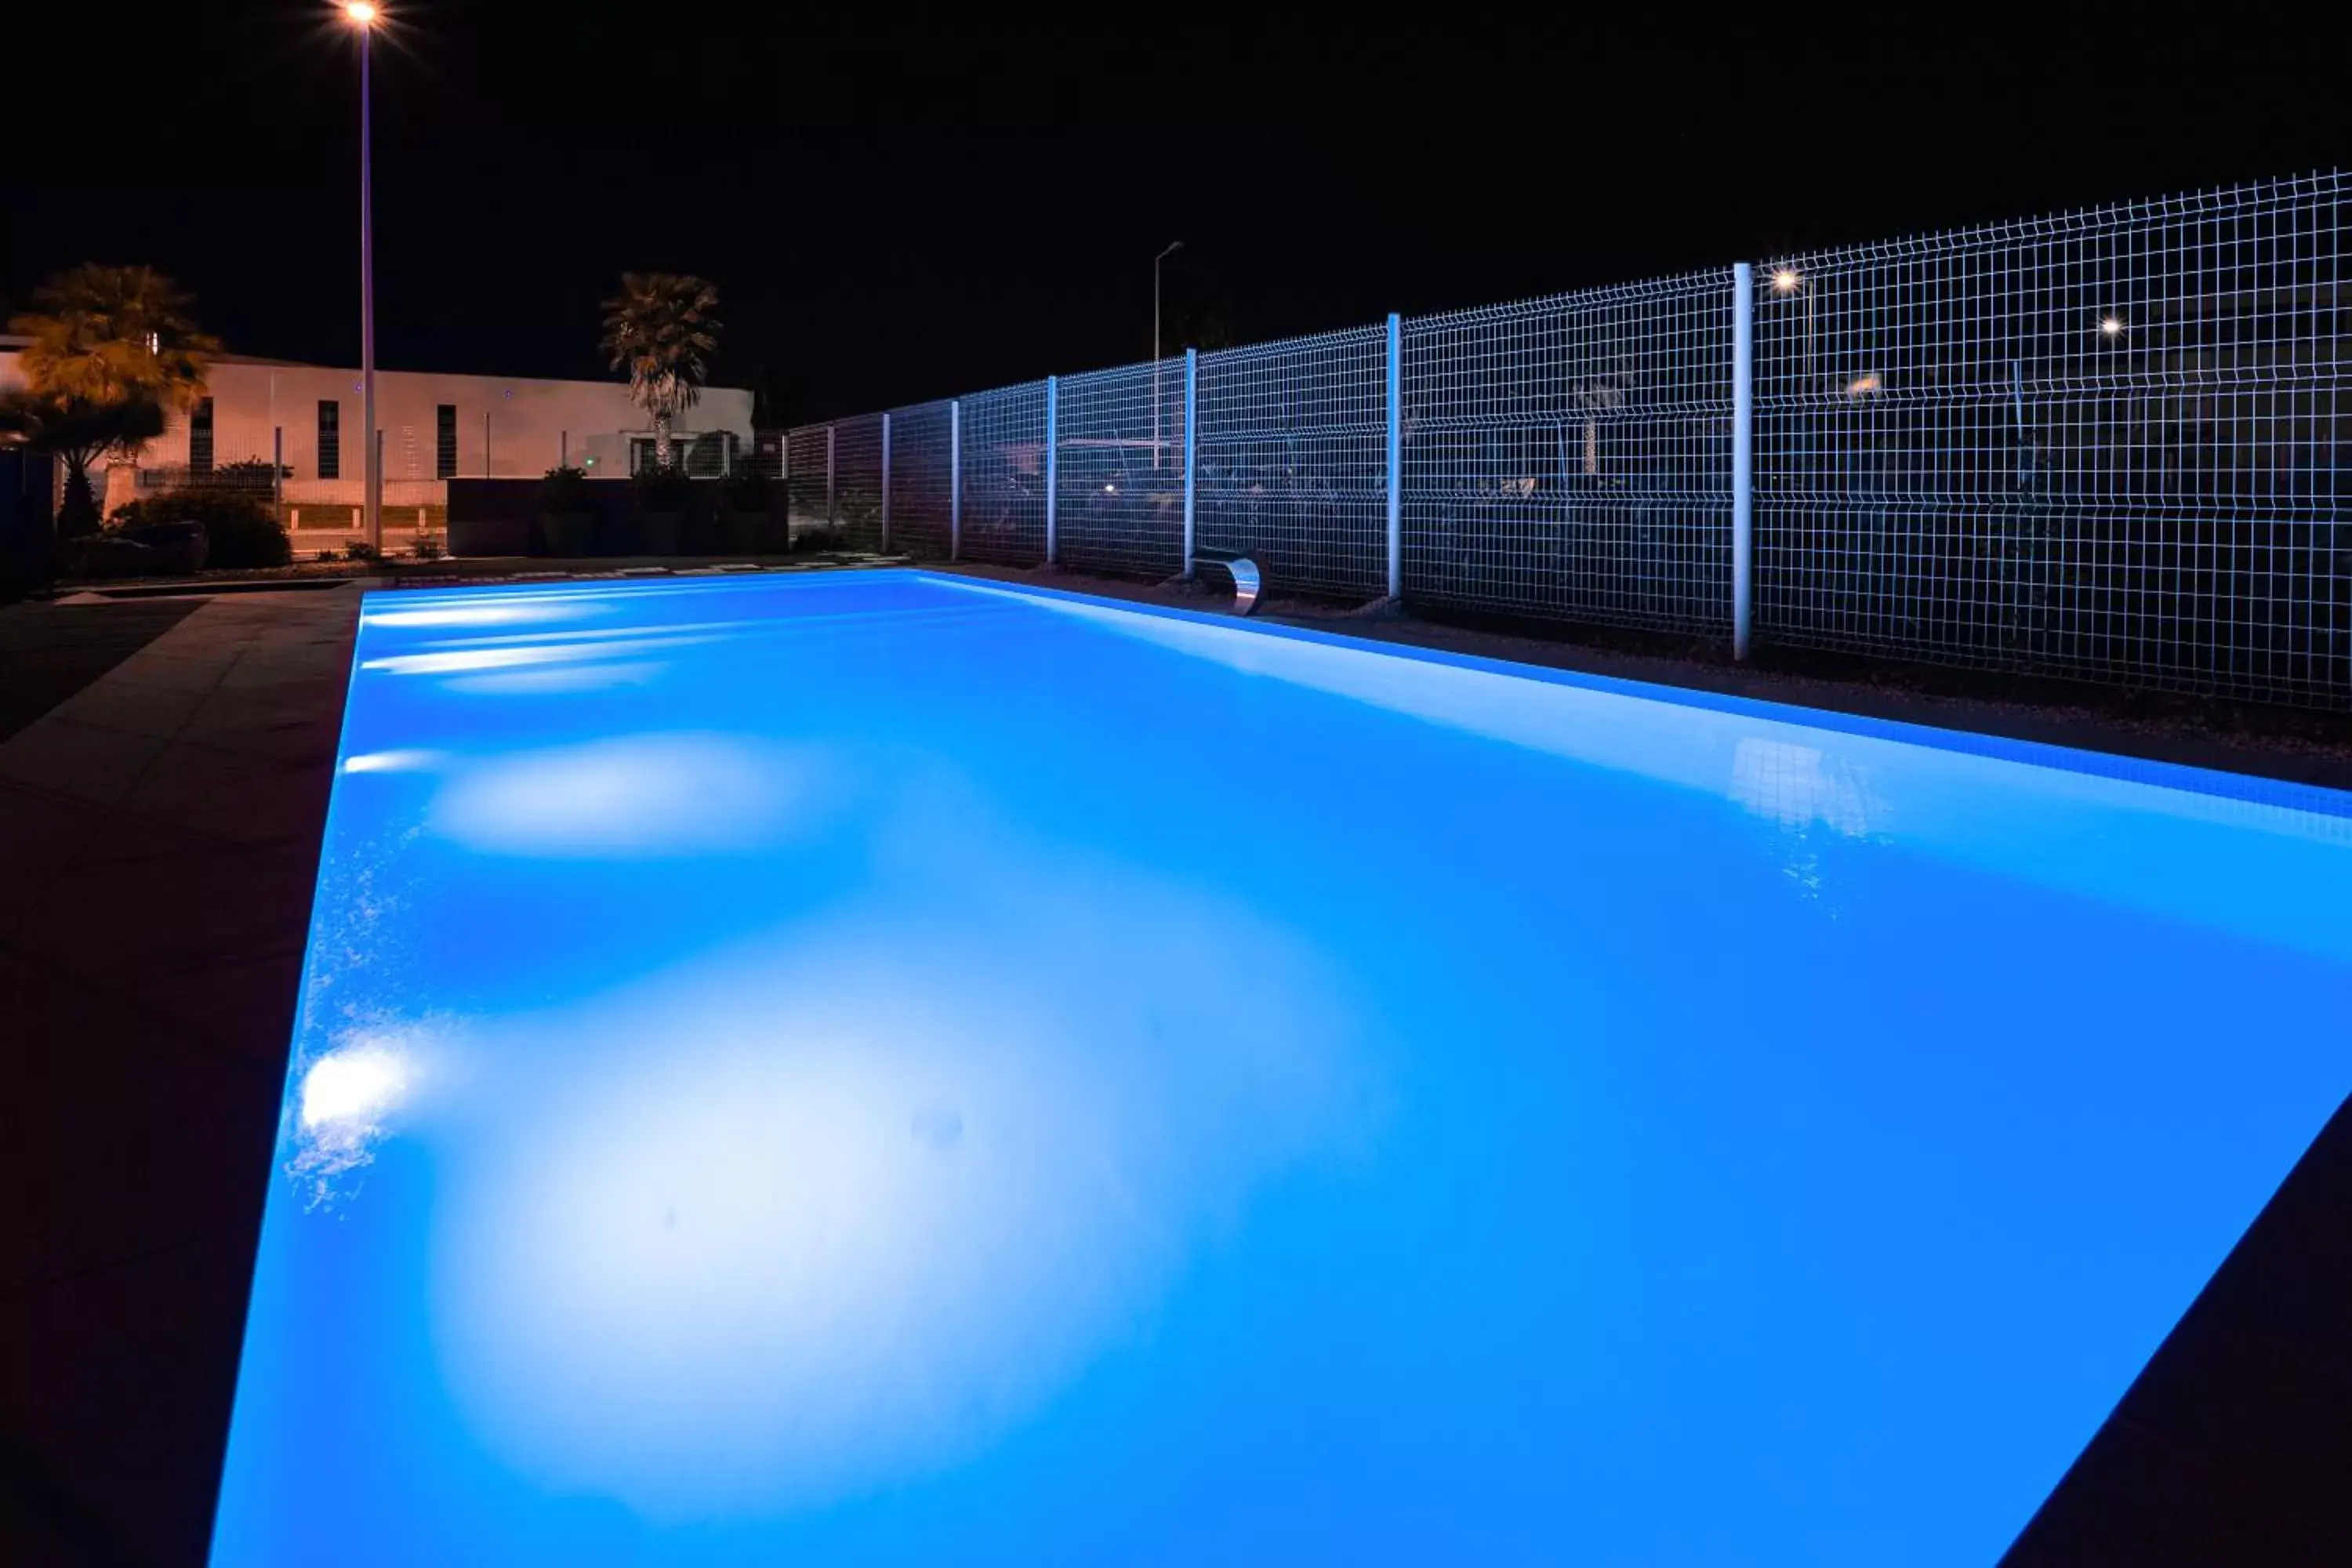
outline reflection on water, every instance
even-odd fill
[[[1173,889],[1130,868],[1097,867],[1079,894],[1021,893],[1016,861],[969,851],[933,858],[919,881],[723,955],[552,1013],[478,1025],[476,1112],[416,1132],[440,1148],[446,1192],[436,1225],[435,1316],[454,1394],[508,1462],[551,1488],[608,1493],[655,1520],[754,1516],[899,1481],[965,1454],[1026,1414],[1148,1312],[1192,1246],[1274,1171],[1360,1142],[1370,1104],[1343,998],[1291,937],[1237,909]],[[1255,1006],[1233,1010],[1189,977],[1246,963],[1259,974]],[[1055,952],[1067,979],[1005,972],[1005,952]],[[924,954],[919,985],[890,956],[912,944]]]
[[[1874,816],[1883,814],[1884,805],[1873,797],[1866,774],[1845,757],[1829,757],[1817,748],[1756,736],[1739,738],[1732,763],[1731,795],[1744,808],[1787,829],[1799,832],[1817,823],[1849,837],[1864,837],[1871,832]]]
[[[428,819],[433,831],[479,853],[513,856],[610,858],[714,855],[757,850],[788,832],[812,829],[846,783],[820,751],[719,734],[637,734],[560,747],[492,754],[457,769],[433,800]]]

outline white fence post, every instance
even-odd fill
[[[831,423],[826,426],[827,445],[826,475],[826,526],[829,530],[838,525],[835,450],[836,426]]]
[[[1731,514],[1732,534],[1732,640],[1735,659],[1745,660],[1749,655],[1751,625],[1753,362],[1753,273],[1751,265],[1741,261],[1733,268]]]
[[[1402,599],[1402,498],[1401,319],[1394,311],[1388,316],[1386,377],[1386,513],[1385,520],[1386,595],[1392,600]]]
[[[891,447],[891,415],[886,411],[881,416],[880,546],[881,553],[888,553],[890,540],[890,494]]]
[[[950,399],[950,562],[960,559],[961,502],[961,399]]]
[[[1198,350],[1189,347],[1185,350],[1182,522],[1182,575],[1189,579],[1193,574],[1195,542],[1195,473],[1196,438],[1195,423]]]
[[[1047,376],[1045,394],[1045,562],[1049,566],[1055,565],[1057,557],[1058,424],[1058,377]]]

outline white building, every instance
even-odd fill
[[[626,475],[649,460],[654,438],[647,417],[630,402],[625,384],[378,370],[376,380],[378,427],[382,431],[386,530],[410,529],[446,506],[446,480],[453,478],[536,478],[566,460],[594,477]],[[116,464],[103,476],[101,505],[106,510],[200,473],[247,460],[284,465],[284,500],[301,532],[354,531],[353,511],[363,504],[362,392],[358,370],[222,354],[206,370],[206,398],[194,412],[173,414],[163,437],[147,444],[135,464]],[[751,445],[751,394],[739,389],[708,388],[673,431],[688,470],[698,476],[725,472]],[[0,336],[0,392],[25,384],[16,363],[23,338]]]

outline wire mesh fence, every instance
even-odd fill
[[[919,558],[946,559],[950,555],[952,534],[952,415],[950,402],[940,401],[897,410],[892,413],[887,476],[887,548]]]
[[[1195,442],[1196,537],[1201,546],[1250,554],[1274,586],[1372,595],[1386,590],[1387,331],[1376,326],[1204,354],[1198,359]]]
[[[821,425],[793,429],[786,433],[785,483],[788,520],[794,531],[832,526],[836,478],[833,426]]]
[[[1078,568],[1156,576],[1173,575],[1183,569],[1186,363],[1178,357],[1060,379],[1058,391],[1056,512],[1059,561]]]
[[[844,544],[855,549],[877,552],[882,548],[881,518],[883,486],[882,416],[874,415],[839,421],[833,427],[835,526],[840,529]]]
[[[886,476],[877,439],[857,448],[879,489],[869,536],[916,555],[1035,563],[1048,555],[1048,475],[1056,560],[1077,569],[1161,577],[1187,569],[1187,489],[1196,548],[1252,554],[1273,587],[1371,596],[1396,582],[1408,602],[2352,709],[2352,536],[2340,518],[2352,414],[2347,399],[2344,178],[2333,173],[1922,238],[1793,256],[1755,269],[1748,288],[1732,268],[1090,373],[976,395],[894,413]],[[817,430],[790,436],[795,512],[823,480]],[[1753,620],[1733,593],[1747,570]]]
[[[1407,321],[1402,325],[1403,577],[1408,594],[1428,602],[1671,631],[1721,634],[1730,612],[1731,273],[1727,270],[1664,282],[1620,287]]]
[[[2346,451],[2343,184],[2330,175],[1787,258],[1759,272],[1756,378],[1758,635],[1782,643],[2126,680],[2225,694],[2343,704],[2352,693],[2352,558],[2339,511]]]
[[[961,505],[959,554],[965,558],[1021,563],[1041,563],[1045,556],[1046,388],[1042,381],[968,396],[961,400],[960,477]]]

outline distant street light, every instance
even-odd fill
[[[1153,396],[1153,462],[1155,469],[1160,468],[1161,430],[1159,364],[1161,359],[1161,264],[1168,256],[1181,248],[1184,242],[1180,240],[1171,243],[1154,258],[1154,275]]]
[[[376,434],[373,290],[373,252],[370,79],[373,33],[383,16],[378,6],[365,0],[352,0],[342,7],[345,18],[356,29],[360,70],[361,165],[361,218],[362,361],[364,515],[366,538],[371,549],[382,552],[382,482],[380,442]]]
[[[1803,274],[1793,268],[1784,267],[1774,270],[1769,282],[1774,292],[1781,296],[1801,293],[1804,299],[1805,317],[1802,388],[1808,393],[1813,389],[1815,376],[1814,355],[1814,331],[1815,292]]]
[[[2124,324],[2120,318],[2111,314],[2103,318],[2099,324],[2099,329],[2103,335],[2112,338],[2122,335],[2124,329]]]

